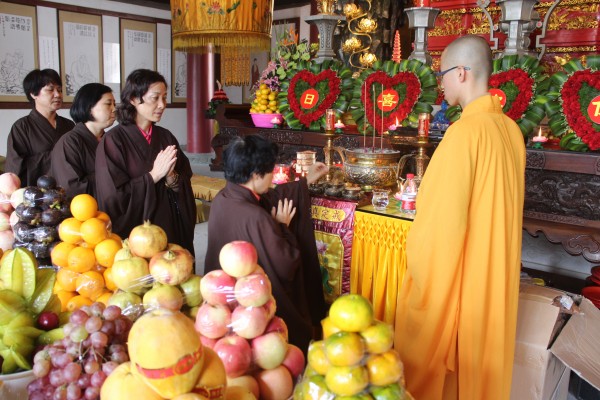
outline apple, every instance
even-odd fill
[[[266,303],[263,307],[264,307],[267,312],[268,319],[272,319],[275,315],[276,311],[276,301],[275,299],[272,295],[271,297]]]
[[[40,313],[37,319],[37,326],[41,329],[45,331],[49,331],[53,329],[58,328],[60,324],[59,318],[57,314],[51,311],[45,311]]]
[[[164,400],[152,388],[144,383],[138,375],[133,373],[131,369],[131,363],[130,361],[121,364],[109,374],[101,387],[100,397],[103,399],[120,400],[140,399],[149,400]]]
[[[0,175],[0,192],[4,194],[9,196],[15,191],[20,188],[21,182],[19,176],[11,172],[6,172]]]
[[[284,320],[278,316],[274,316],[269,322],[265,330],[265,333],[272,332],[277,332],[281,334],[287,342],[289,339],[288,332],[288,328]]]
[[[231,387],[227,387],[225,395],[224,400],[257,400],[258,398],[248,389],[244,387],[238,386],[233,386]]]
[[[364,340],[366,345],[367,352],[374,354],[384,353],[392,348],[394,340],[394,331],[391,325],[382,321],[377,320],[370,326],[359,333]]]
[[[122,314],[135,321],[139,316],[141,316],[144,310],[141,297],[135,293],[122,291],[117,291],[110,297],[107,303],[107,306],[114,305],[120,307]]]
[[[142,299],[145,311],[160,308],[164,308],[175,311],[179,311],[183,305],[183,296],[180,290],[175,286],[165,285],[157,283],[149,291],[145,293]]]
[[[0,212],[0,231],[4,231],[12,228],[11,220],[11,216],[8,213],[4,212]],[[14,211],[10,214],[14,213]]]
[[[207,347],[213,350],[214,346],[219,339],[217,338],[218,339],[209,338],[198,333],[202,344],[206,347]]]
[[[232,316],[231,312],[227,306],[223,304],[216,304],[204,303],[199,309],[196,316],[195,327],[198,332],[202,335],[212,339],[219,339],[227,333],[232,322]]]
[[[214,270],[206,274],[201,280],[200,287],[201,295],[205,301],[211,304],[225,304],[234,299],[234,290],[236,279],[222,270]]]
[[[271,283],[267,276],[262,274],[252,274],[238,278],[235,287],[235,297],[239,304],[245,307],[260,307],[266,304],[271,297]]]
[[[192,275],[189,279],[179,285],[179,286],[184,294],[184,300],[186,304],[190,307],[195,307],[201,304],[203,299],[200,290],[200,288],[202,277],[196,275]]]
[[[12,211],[9,217],[9,222],[11,227],[15,227],[13,226],[20,221],[20,220],[16,212],[17,211]]]
[[[276,332],[270,332],[257,337],[252,340],[252,351],[254,362],[257,365],[261,368],[266,370],[278,367],[284,360],[288,351],[288,344],[282,335]]]
[[[264,332],[269,320],[267,315],[267,311],[262,307],[249,307],[237,306],[231,314],[231,325],[234,332],[239,335],[247,339],[253,339],[260,335]]]
[[[245,276],[251,273],[255,270],[258,259],[256,248],[250,242],[242,241],[234,241],[225,245],[221,250],[219,256],[219,260],[222,270],[232,276],[237,278]]]
[[[244,338],[234,334],[225,336],[216,342],[213,349],[217,353],[223,364],[225,369],[226,375],[230,377],[238,377],[244,375],[248,370],[252,361],[252,350],[248,341]]]
[[[288,350],[284,359],[282,363],[290,372],[294,381],[301,375],[305,368],[306,360],[304,354],[300,348],[292,344],[288,344]]]
[[[10,196],[6,194],[0,192],[0,212],[8,213],[12,212],[13,209],[10,200]]]
[[[285,366],[281,365],[278,367],[261,371],[256,374],[256,379],[259,385],[260,391],[260,396],[261,400],[273,400],[288,399],[292,395],[294,386],[291,374]]]
[[[13,208],[16,209],[18,205],[20,205],[23,201],[23,197],[25,189],[26,188],[19,188],[14,191],[10,196],[10,202]]]
[[[260,392],[258,383],[255,378],[251,375],[244,375],[237,377],[233,378],[231,377],[227,377],[227,388],[237,386],[243,387],[247,389],[258,399],[260,396]]]

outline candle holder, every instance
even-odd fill
[[[432,58],[427,49],[427,30],[433,28],[435,25],[435,21],[440,11],[440,9],[429,7],[414,7],[405,9],[405,13],[408,15],[409,29],[415,29],[415,34],[414,49],[408,59],[416,59],[430,66],[432,63]]]
[[[338,137],[340,133],[338,133],[336,128],[336,130],[325,130],[326,141],[326,145],[323,149],[325,158],[325,163],[329,170],[326,176],[326,181],[331,181],[333,174],[332,175],[333,160],[333,156],[335,149],[333,145],[333,141]]]
[[[416,136],[396,135],[390,137],[391,145],[409,145],[417,148],[417,154],[406,154],[401,157],[398,166],[396,177],[400,187],[401,178],[406,164],[411,158],[415,160],[415,175],[414,180],[418,187],[422,179],[431,158],[427,154],[427,150],[434,146],[429,140],[429,136],[420,135]]]

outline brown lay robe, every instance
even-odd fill
[[[75,124],[70,120],[57,115],[56,120],[56,128],[41,114],[37,110],[33,109],[28,116],[21,118],[14,123],[9,134],[7,142],[7,154],[5,166],[5,172],[12,172],[18,175],[21,180],[21,187],[36,186],[38,177],[47,173],[50,169],[50,154],[55,144],[61,136],[72,129]]]
[[[106,212],[111,218],[113,231],[124,238],[128,237],[131,230],[146,220],[163,228],[170,243],[179,244],[194,254],[193,241],[196,210],[191,184],[192,172],[189,161],[179,146],[178,142],[171,132],[154,124],[150,145],[135,124],[117,126],[106,133],[99,143],[96,154],[96,186],[99,209]],[[179,188],[177,192],[166,187],[164,177],[155,184],[149,172],[158,153],[170,145],[177,145],[177,161],[174,169],[179,175]]]
[[[57,184],[65,189],[68,198],[72,198],[79,194],[86,193],[96,197],[95,178],[95,163],[96,151],[98,144],[98,139],[89,130],[84,123],[78,123],[72,130],[61,137],[55,145],[51,154],[51,164],[50,175],[56,178]]]
[[[205,260],[205,271],[208,272],[219,268],[219,252],[224,245],[235,240],[244,240],[253,243],[257,250],[259,265],[263,267],[271,282],[273,295],[276,301],[277,315],[284,319],[289,329],[289,342],[296,345],[306,352],[312,337],[312,327],[319,325],[321,319],[325,317],[326,308],[322,288],[321,275],[310,211],[311,206],[306,179],[300,181],[278,186],[257,200],[251,191],[239,185],[229,182],[213,201],[209,218],[207,254]],[[281,198],[293,199],[297,211],[289,227],[275,221],[271,215],[271,207]]]

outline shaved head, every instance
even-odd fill
[[[478,36],[472,35],[468,35],[459,38],[450,43],[443,52],[442,57],[442,62],[445,69],[457,65],[471,67],[471,73],[474,79],[479,82],[483,82],[487,85],[488,80],[492,70],[492,59],[491,50],[486,40]]]

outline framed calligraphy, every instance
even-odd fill
[[[121,79],[123,86],[127,77],[133,70],[140,69],[145,69],[156,70],[156,24],[144,22],[122,19],[121,22]]]
[[[102,20],[100,16],[69,12],[59,10],[59,32],[61,56],[60,60],[64,99],[67,102],[71,102],[80,87],[88,83],[103,82],[102,53]]]
[[[179,51],[173,50],[173,58],[172,63],[173,67],[171,88],[172,90],[172,101],[175,103],[185,103],[187,100],[187,53]]]
[[[3,2],[0,2],[0,102],[28,102],[21,83],[28,72],[38,67],[38,45],[36,13],[35,7]]]

